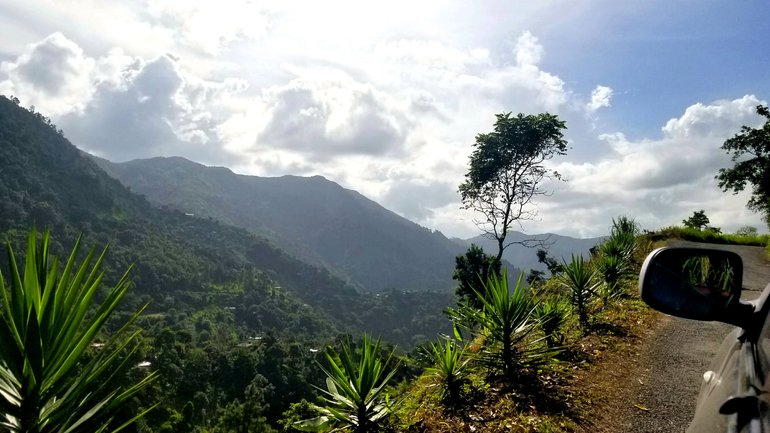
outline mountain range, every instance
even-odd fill
[[[176,210],[156,206],[105,173],[92,159],[85,157],[47,118],[0,96],[0,235],[19,250],[30,227],[52,230],[53,237],[52,252],[63,255],[82,233],[86,245],[111,245],[107,261],[108,280],[115,278],[133,263],[132,279],[135,283],[125,306],[128,311],[150,302],[149,317],[162,317],[170,312],[188,316],[206,311],[218,321],[232,321],[249,333],[277,332],[308,337],[332,336],[339,332],[370,332],[392,342],[410,345],[414,337],[448,330],[448,322],[441,311],[454,302],[451,289],[440,293],[424,292],[389,291],[379,296],[358,290],[355,286],[320,267],[304,262],[287,253],[266,238],[217,220],[190,215]]]
[[[108,173],[133,190],[159,205],[244,228],[269,239],[291,254],[311,264],[324,267],[358,287],[377,292],[389,289],[452,291],[454,285],[452,278],[456,256],[464,253],[467,247],[452,241],[439,232],[422,227],[388,210],[358,193],[319,176],[309,177],[286,176],[280,177],[263,177],[239,175],[220,167],[209,167],[176,157],[136,160],[124,163],[114,163],[101,159],[96,161]]]
[[[549,233],[545,234],[529,235],[516,231],[511,231],[507,238],[507,242],[515,242],[504,250],[503,259],[511,263],[515,263],[518,268],[523,270],[527,273],[532,269],[545,272],[547,268],[545,264],[539,262],[536,253],[539,248],[547,251],[548,256],[560,263],[564,260],[569,261],[572,255],[582,255],[587,258],[592,248],[604,240],[604,237],[586,238],[577,238]],[[493,252],[497,250],[497,242],[481,235],[467,240],[454,239],[460,244],[467,245],[475,244],[481,246],[486,252]],[[527,243],[535,246],[526,246]]]
[[[395,288],[410,290],[451,290],[455,256],[464,253],[472,243],[482,246],[488,252],[494,252],[497,244],[481,236],[465,240],[447,238],[440,232],[422,227],[388,210],[358,193],[319,176],[307,177],[288,176],[276,177],[260,177],[235,174],[227,168],[206,166],[178,157],[135,160],[123,163],[114,163],[98,158],[93,158],[106,172],[133,190],[161,206],[167,206],[185,213],[213,219],[240,227],[270,239],[286,251],[308,263],[323,267],[358,287],[373,291]],[[550,256],[558,260],[573,254],[587,254],[602,238],[581,239],[553,234],[529,236],[515,231],[508,236],[514,242],[526,239],[541,239]],[[503,257],[511,276],[534,269],[545,270],[545,265],[537,261],[536,248],[515,244],[507,248]]]
[[[181,158],[154,158],[117,164],[79,152],[48,119],[0,96],[0,233],[13,243],[21,244],[29,227],[50,228],[54,233],[54,250],[64,252],[81,232],[90,245],[111,244],[112,273],[135,262],[135,288],[130,298],[136,306],[152,300],[151,311],[209,308],[211,303],[236,309],[234,314],[252,327],[271,327],[305,334],[366,331],[409,344],[416,335],[429,335],[447,324],[440,311],[453,303],[453,273],[456,256],[463,253],[472,241],[494,251],[481,239],[459,241],[409,221],[361,195],[324,178],[287,176],[273,178],[239,175],[220,167],[209,167]],[[518,275],[519,269],[539,268],[533,249],[510,248],[506,253],[510,275]],[[554,236],[552,257],[584,251],[597,241]],[[241,305],[254,281],[273,297],[269,303]],[[295,313],[309,307],[303,318]]]

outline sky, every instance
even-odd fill
[[[715,226],[729,232],[747,225],[768,231],[760,216],[745,209],[749,195],[722,192],[713,177],[732,160],[719,146],[746,125],[755,127],[763,124],[754,109],[770,99],[769,5],[760,1],[681,0],[483,1],[250,0],[149,0],[110,2],[91,0],[0,0],[0,95],[13,95],[53,120],[77,147],[116,162],[159,156],[181,156],[207,165],[226,166],[237,173],[263,176],[320,175],[359,192],[412,221],[450,236],[466,238],[480,234],[471,211],[462,211],[457,187],[463,180],[476,134],[492,131],[496,113],[553,113],[566,122],[569,152],[548,162],[567,180],[546,185],[552,194],[535,201],[536,218],[513,228],[529,233],[550,232],[579,237],[606,235],[613,218],[627,214],[648,230],[677,224],[702,208]]]

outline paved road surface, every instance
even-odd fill
[[[636,432],[646,433],[659,432],[684,432],[694,412],[696,399],[703,375],[723,338],[732,328],[728,325],[710,322],[700,322],[666,316],[662,316],[661,320],[646,348],[642,349],[633,366],[629,366],[628,375],[624,380],[626,387],[620,390],[610,409],[617,411],[613,426],[599,425],[599,431]],[[757,247],[708,245],[709,248],[726,249],[740,254],[744,262],[744,299],[754,299],[770,280],[770,264],[765,258],[763,248]],[[692,243],[681,244],[698,245]]]

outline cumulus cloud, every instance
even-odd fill
[[[328,160],[341,155],[369,155],[374,156],[400,153],[403,149],[404,141],[410,127],[410,123],[404,111],[391,97],[368,84],[358,82],[343,72],[335,70],[309,71],[285,85],[268,88],[263,92],[262,102],[267,120],[257,139],[257,145],[295,151],[315,160]]]
[[[733,100],[718,101],[708,104],[698,103],[688,107],[680,117],[669,120],[663,128],[663,137],[656,139],[629,140],[621,133],[603,134],[599,137],[612,151],[599,161],[581,163],[563,162],[555,166],[570,182],[555,186],[558,192],[544,201],[540,214],[545,219],[542,223],[558,231],[592,235],[600,234],[611,218],[624,214],[635,216],[645,228],[656,228],[677,223],[695,210],[705,209],[715,225],[731,230],[746,224],[756,224],[759,218],[746,210],[746,194],[737,196],[719,191],[714,178],[719,168],[731,166],[730,157],[720,149],[721,144],[740,129],[741,125],[758,126],[760,119],[754,112],[754,107],[762,102],[752,94]],[[575,221],[581,222],[582,226],[575,228]]]
[[[142,157],[180,155],[206,162],[224,163],[232,159],[223,149],[220,128],[230,114],[221,103],[244,91],[248,85],[242,80],[228,78],[218,81],[208,81],[183,71],[174,56],[162,56],[149,61],[127,55],[119,48],[109,50],[107,54],[97,58],[86,55],[80,46],[60,33],[55,33],[34,44],[12,61],[0,64],[0,93],[16,95],[26,105],[36,105],[38,110],[51,117],[78,146],[109,159],[120,161]]]
[[[103,83],[97,87],[93,98],[82,112],[69,113],[61,118],[61,125],[72,140],[88,149],[113,160],[122,161],[141,157],[183,155],[196,160],[209,162],[228,161],[229,157],[225,154],[217,129],[225,119],[216,115],[212,110],[220,98],[242,91],[245,84],[237,80],[228,80],[218,83],[207,82],[186,77],[174,59],[167,55],[147,62],[139,62],[122,71],[125,79],[118,83]]]
[[[60,33],[54,33],[41,41],[28,46],[27,51],[18,56],[14,61],[0,63],[0,73],[6,76],[0,83],[0,93],[14,94],[22,98],[26,104],[45,106],[49,115],[72,109],[72,105],[79,106],[87,102],[90,98],[92,90],[91,76],[95,65],[94,59],[88,58],[80,47]]]
[[[700,103],[695,104],[687,108],[681,117],[669,120],[662,129],[666,136],[674,138],[694,138],[723,137],[726,131],[738,132],[735,127],[756,119],[755,107],[763,102],[753,95],[747,95],[741,98],[731,101],[720,101],[707,105]]]
[[[610,107],[611,103],[611,99],[613,95],[613,89],[607,86],[598,85],[592,92],[590,101],[586,105],[586,110],[589,114],[593,114],[599,109],[605,107]]]
[[[484,48],[465,48],[450,46],[438,41],[412,40],[400,40],[378,44],[373,53],[373,63],[378,66],[371,74],[378,81],[402,88],[416,89],[440,102],[439,111],[476,111],[481,105],[493,112],[501,107],[522,112],[533,111],[558,111],[569,101],[569,95],[563,80],[557,76],[541,69],[540,64],[545,52],[544,48],[531,32],[522,32],[509,52],[501,58],[512,57],[516,62],[508,63],[494,59],[489,50]]]
[[[530,31],[526,31],[520,35],[516,42],[514,49],[515,57],[518,65],[538,65],[542,59],[544,53],[544,49],[535,36]]]

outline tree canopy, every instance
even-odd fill
[[[497,261],[501,260],[504,249],[512,243],[506,244],[506,238],[512,223],[535,218],[538,212],[531,206],[533,198],[550,193],[542,187],[547,179],[560,179],[559,173],[545,167],[544,162],[558,155],[566,155],[567,143],[563,138],[562,130],[566,128],[565,123],[549,113],[534,115],[504,113],[497,114],[493,132],[477,135],[465,180],[459,187],[464,209],[473,209],[483,217],[475,221],[486,237],[498,241]]]
[[[453,275],[453,279],[458,281],[458,286],[455,293],[458,299],[458,303],[468,302],[480,309],[482,305],[475,295],[475,291],[481,289],[492,276],[501,276],[501,262],[494,257],[486,254],[480,246],[472,244],[464,255],[458,255],[456,258],[456,267]]]
[[[692,216],[682,221],[685,227],[701,230],[705,229],[708,225],[710,221],[706,215],[704,210],[700,210],[694,212]]]
[[[751,184],[752,194],[747,204],[749,209],[763,214],[770,227],[770,110],[767,106],[759,105],[756,108],[757,114],[767,119],[762,127],[754,128],[743,125],[740,132],[724,142],[721,148],[732,155],[733,167],[720,169],[716,178],[719,182],[719,186],[724,191],[732,190],[735,194],[743,190]]]

